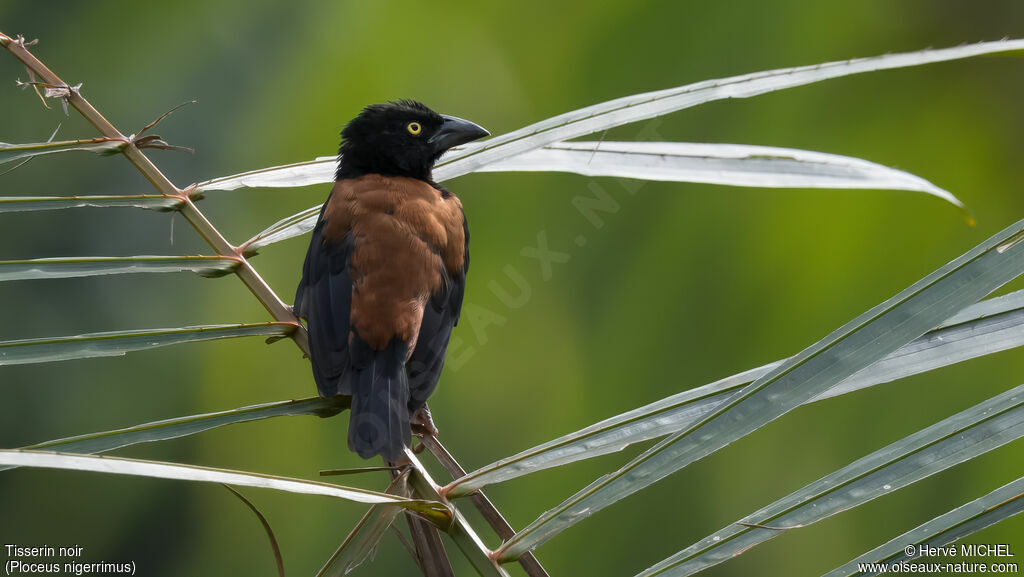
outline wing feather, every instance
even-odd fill
[[[469,236],[468,225],[463,214],[462,223],[464,234],[464,260],[462,268],[456,275],[446,275],[446,281],[438,291],[433,294],[425,308],[417,342],[408,362],[410,399],[409,408],[413,412],[423,405],[436,387],[442,371],[452,331],[457,324],[460,316],[465,290],[469,261]]]
[[[302,278],[298,286],[294,308],[295,314],[307,320],[314,377],[321,396],[351,395],[348,339],[350,328],[350,314],[352,295],[351,256],[354,242],[351,232],[345,235],[341,242],[328,242],[323,235],[324,220],[322,212],[320,220],[315,227],[304,265]]]

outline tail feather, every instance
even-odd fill
[[[348,439],[349,448],[366,460],[380,454],[388,462],[397,462],[411,441],[409,402],[409,382],[405,366],[408,344],[394,338],[384,350],[374,351],[356,336],[351,344],[353,364],[352,387],[352,400]]]

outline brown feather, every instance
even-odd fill
[[[350,231],[354,238],[351,266],[353,293],[351,312],[351,326],[374,350],[383,350],[395,336],[408,344],[410,352],[414,349],[427,299],[443,285],[447,276],[459,274],[465,262],[465,243],[462,206],[455,194],[443,194],[428,183],[417,179],[371,174],[336,182],[324,213],[324,242],[341,242]]]

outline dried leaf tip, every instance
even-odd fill
[[[45,103],[45,98],[53,98],[61,100],[65,114],[68,115],[67,105],[72,94],[80,96],[80,90],[82,83],[72,86],[65,83],[60,85],[55,85],[37,81],[34,73],[30,68],[26,67],[30,80],[26,83],[16,79],[16,84],[23,89],[31,85],[42,101],[44,106],[49,110],[49,106]],[[40,93],[39,88],[44,88],[43,93]]]
[[[0,33],[0,46],[7,48],[10,44],[14,44],[23,48],[27,46],[31,46],[38,43],[38,39],[34,39],[31,41],[26,42],[22,35],[16,35],[15,37],[11,37],[1,32]]]
[[[972,211],[965,205],[961,203],[957,203],[956,206],[965,222],[968,227],[972,228],[976,226],[977,222]]]
[[[176,106],[164,113],[156,119],[145,126],[138,134],[140,138],[144,133],[158,124],[165,118],[177,110],[187,105],[197,103],[197,100],[193,99],[194,100],[187,101]]]
[[[166,150],[170,150],[185,151],[191,153],[195,152],[193,148],[181,146],[172,145],[161,139],[160,135],[149,135],[141,137],[132,135],[129,140],[135,147],[140,149],[147,148],[152,148]]]

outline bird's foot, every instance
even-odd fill
[[[411,416],[410,421],[412,432],[419,437],[423,437],[428,436],[437,438],[438,434],[438,430],[433,422],[431,414],[427,406],[423,405]]]

